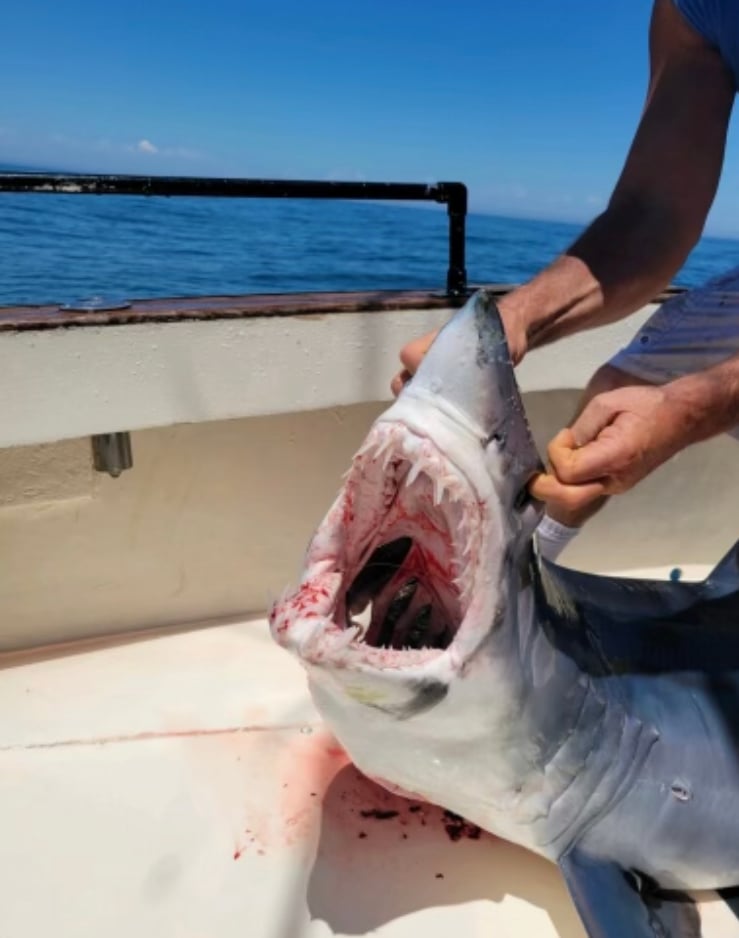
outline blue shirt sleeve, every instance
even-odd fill
[[[718,48],[720,44],[720,12],[716,0],[673,0],[674,5],[680,12],[691,27],[709,43]]]

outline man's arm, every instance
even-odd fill
[[[531,491],[534,496],[546,501],[555,498],[561,507],[574,511],[600,497],[626,491],[686,446],[709,438],[739,426],[739,353],[718,365],[675,380],[663,386],[627,387],[598,395],[589,402],[570,428],[561,431],[550,444],[548,451],[549,459],[556,475],[540,475],[532,484]]]
[[[572,333],[620,319],[646,303],[668,283],[699,238],[718,185],[723,159],[727,129],[735,93],[733,75],[717,53],[685,22],[671,0],[655,0],[650,31],[650,80],[645,107],[625,165],[606,209],[565,254],[532,281],[501,300],[501,313],[525,347],[535,347]]]
[[[726,135],[735,93],[733,77],[717,51],[708,45],[686,22],[670,0],[655,0],[650,30],[650,79],[644,111],[623,169],[607,207],[563,256],[526,284],[498,301],[514,361],[519,362],[529,347],[535,347],[576,332],[623,318],[652,299],[671,280],[700,236],[717,187],[723,161]],[[400,355],[404,369],[391,384],[396,395],[413,372],[435,337],[433,333],[406,344]]]
[[[525,348],[540,345],[569,334],[621,318],[651,299],[678,269],[700,235],[718,183],[723,160],[726,132],[735,93],[733,77],[718,55],[683,20],[671,0],[655,0],[650,37],[651,78],[644,112],[623,171],[607,208],[569,251],[510,301],[510,328]],[[570,427],[560,432],[547,448],[552,473],[536,477],[529,490],[547,503],[550,515],[575,526],[591,515],[609,495],[627,491],[684,447],[733,428],[739,421],[739,355],[719,366],[657,387],[643,386],[625,387],[593,396]]]

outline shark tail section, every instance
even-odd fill
[[[576,847],[560,858],[559,863],[569,891],[589,938],[689,938],[714,938],[702,933],[700,916],[694,901],[686,894],[672,892],[668,894],[650,890],[646,884],[629,875],[614,862],[594,858]]]

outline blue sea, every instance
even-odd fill
[[[170,296],[330,290],[369,290],[413,288],[444,289],[447,264],[447,218],[444,206],[421,207],[386,203],[53,195],[0,193],[0,305],[68,302],[95,295],[132,299]],[[573,224],[470,214],[467,226],[467,270],[470,283],[519,283],[538,271],[571,243],[583,226]],[[739,241],[705,237],[673,282],[686,286],[696,285],[739,262]]]

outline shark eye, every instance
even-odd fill
[[[501,431],[495,431],[489,436],[485,442],[486,447],[492,443],[494,443],[500,448],[504,447],[505,441],[505,434]]]

